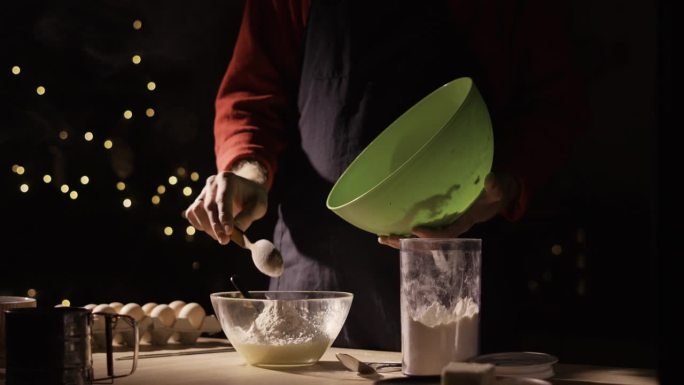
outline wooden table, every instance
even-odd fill
[[[401,361],[400,352],[389,352],[354,349],[330,348],[318,363],[308,367],[278,370],[254,367],[246,364],[236,351],[225,351],[228,347],[226,340],[200,338],[196,346],[189,348],[171,345],[164,349],[143,346],[140,355],[175,353],[180,355],[139,359],[137,371],[131,376],[114,380],[115,385],[159,384],[170,385],[229,385],[233,384],[246,385],[280,385],[364,384],[369,385],[383,378],[403,377],[402,372],[384,373],[374,377],[362,377],[344,368],[334,356],[339,352],[345,352],[365,361]],[[550,380],[555,385],[617,384],[624,385],[658,385],[655,372],[650,370],[618,368],[564,364],[560,363],[554,366],[556,376]],[[114,362],[117,374],[124,372],[131,365],[131,360],[120,360],[124,357],[130,356],[130,352],[116,352]],[[97,374],[103,375],[106,360],[104,353],[94,353],[94,362]],[[206,354],[186,354],[198,351],[214,351]],[[4,385],[4,381],[0,375],[0,385]]]

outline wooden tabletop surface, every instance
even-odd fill
[[[202,338],[191,348],[175,345],[169,345],[163,348],[142,345],[140,355],[148,357],[139,359],[137,370],[132,376],[115,379],[114,384],[121,385],[154,384],[175,385],[229,385],[233,384],[246,385],[254,384],[263,385],[298,384],[304,385],[337,384],[372,384],[376,381],[387,378],[404,377],[400,372],[384,373],[371,377],[362,377],[348,370],[337,361],[335,354],[339,352],[345,352],[365,361],[401,361],[401,354],[397,352],[377,351],[354,349],[330,348],[316,365],[307,367],[288,369],[269,369],[256,367],[246,364],[239,354],[231,349],[225,340]],[[658,385],[656,371],[643,369],[617,368],[559,363],[554,366],[556,375],[549,381],[556,385],[616,384],[625,385]],[[125,358],[131,355],[128,351],[115,352],[115,374],[125,373],[130,366],[131,360]],[[99,377],[105,373],[106,360],[104,353],[94,353],[93,357],[96,373]],[[0,385],[4,385],[4,373],[0,370]],[[156,357],[151,355],[174,354],[170,356]]]

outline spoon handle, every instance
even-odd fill
[[[245,290],[239,285],[238,284],[237,279],[238,281],[237,275],[231,275],[230,280],[231,284],[241,293],[243,297],[247,299],[251,299],[252,297],[249,292]]]
[[[248,247],[250,243],[248,239],[246,237],[243,231],[236,226],[234,226],[231,235],[231,240],[234,242],[239,246],[246,249],[250,249]]]

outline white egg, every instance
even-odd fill
[[[109,305],[107,304],[99,304],[92,309],[93,313],[99,312],[102,313],[116,314],[116,310]]]
[[[152,311],[158,304],[153,302],[148,302],[150,303],[147,303],[142,306],[142,310],[144,311],[146,315],[150,315],[150,314]]]
[[[173,309],[167,305],[162,304],[155,307],[151,312],[150,317],[159,319],[159,320],[164,326],[169,327],[173,326],[176,318]]]
[[[124,315],[128,315],[132,317],[137,321],[141,321],[146,315],[141,306],[136,303],[129,303],[124,306],[120,310],[119,314]]]
[[[116,311],[112,307],[107,304],[100,304],[91,309],[92,313],[101,313],[116,314]],[[102,316],[95,315],[93,319],[94,321],[94,328],[99,329],[104,328],[105,320]]]
[[[121,308],[125,305],[124,304],[120,302],[113,302],[109,304],[110,307],[114,309],[116,313],[120,313]]]
[[[175,315],[177,318],[179,314],[182,309],[186,304],[184,301],[180,300],[176,300],[167,305],[170,307],[174,310]]]
[[[187,319],[193,328],[198,329],[201,327],[203,321],[206,314],[204,309],[197,303],[192,302],[186,305],[182,308],[178,316],[179,320],[183,318]]]

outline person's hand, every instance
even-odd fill
[[[230,236],[234,226],[244,231],[256,220],[262,218],[267,210],[267,189],[261,184],[241,176],[233,172],[222,172],[208,178],[205,186],[194,202],[184,212],[186,217],[195,228],[205,232],[220,243],[224,245],[230,243]]]
[[[485,185],[483,191],[468,209],[452,223],[440,228],[418,227],[412,230],[413,234],[422,238],[455,238],[469,230],[475,224],[487,221],[506,209],[513,200],[517,199],[518,189],[517,183],[513,177],[507,176],[496,176],[491,173],[485,178]],[[378,242],[398,249],[400,244],[400,237],[394,236],[379,236]]]

